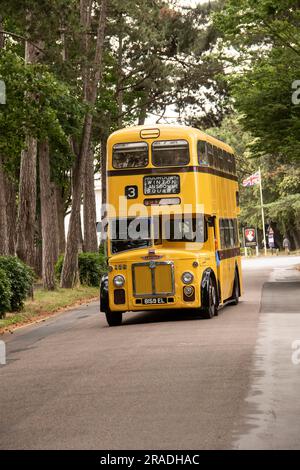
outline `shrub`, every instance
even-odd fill
[[[96,287],[100,285],[100,280],[102,275],[107,271],[106,260],[105,256],[103,254],[95,253],[88,253],[80,253],[78,258],[79,268],[79,272],[80,284],[84,285]],[[58,260],[56,264],[55,269],[56,277],[60,280],[64,260],[64,256],[62,254]]]
[[[4,270],[0,268],[0,318],[4,318],[6,313],[6,312],[10,311],[11,305],[10,300],[12,295],[11,288],[11,284]]]
[[[79,256],[79,268],[80,282],[84,285],[94,286],[96,287],[100,285],[100,281],[101,277],[106,270],[106,265],[104,256],[100,254],[94,253],[81,253]]]
[[[32,291],[33,286],[34,276],[33,270],[16,257],[10,256],[0,256],[0,269],[4,270],[9,281],[11,285],[11,293],[12,291],[10,302],[11,306],[10,311],[20,311],[24,305],[24,301],[27,297]]]
[[[55,275],[58,281],[60,280],[63,266],[64,259],[64,255],[60,255],[55,265]]]
[[[105,249],[105,244],[103,243],[102,242],[99,246],[99,252],[101,256],[105,257],[106,247]]]

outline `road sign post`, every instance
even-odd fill
[[[257,257],[259,253],[258,250],[257,229],[253,227],[244,227],[243,230],[243,234],[245,251],[245,255],[247,258],[248,254],[248,248],[256,248],[256,253]]]
[[[266,233],[265,228],[265,222],[264,207],[263,200],[262,183],[261,170],[259,167],[259,181],[260,191],[261,209],[262,218],[263,236],[264,251],[265,257],[267,254]]]

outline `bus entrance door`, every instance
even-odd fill
[[[213,249],[215,254],[217,277],[218,287],[217,285],[219,295],[219,297],[221,293],[220,291],[221,265],[219,255],[219,251],[218,240],[216,224],[216,218],[215,216],[210,218],[210,221],[209,226],[213,226]],[[219,298],[220,303],[221,302],[221,298]]]

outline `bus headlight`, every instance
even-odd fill
[[[124,276],[120,275],[118,275],[113,278],[113,282],[114,286],[118,288],[123,287],[124,283],[125,285],[125,280]]]
[[[189,272],[185,272],[183,273],[181,278],[183,283],[186,284],[191,284],[193,282],[194,278],[193,274]]]

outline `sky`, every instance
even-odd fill
[[[179,5],[186,6],[196,6],[198,4],[205,3],[208,1],[206,0],[180,0],[177,2],[181,4]]]

